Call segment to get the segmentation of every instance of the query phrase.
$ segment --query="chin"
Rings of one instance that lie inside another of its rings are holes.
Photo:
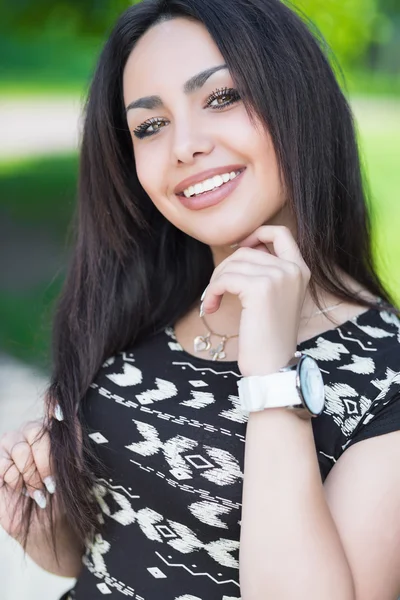
[[[196,231],[188,234],[191,235],[201,242],[215,248],[220,247],[222,248],[231,246],[238,243],[247,237],[263,224],[261,223],[252,223],[245,227],[243,225],[243,221],[240,227],[232,227],[231,224],[227,225],[225,220],[225,224],[218,223],[207,227],[207,231]]]
[[[245,238],[247,234],[240,233],[236,234],[228,231],[224,232],[220,229],[215,232],[211,231],[204,233],[197,232],[187,233],[202,243],[209,246],[214,247],[228,247],[239,242],[240,240]]]

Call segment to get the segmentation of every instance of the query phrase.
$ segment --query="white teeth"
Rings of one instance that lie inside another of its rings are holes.
[[[214,184],[216,187],[220,187],[224,182],[222,176],[218,175],[216,176],[214,176],[213,180]]]
[[[210,191],[215,187],[213,179],[208,179],[203,183],[205,191]]]
[[[198,195],[203,193],[214,189],[221,186],[234,178],[241,173],[237,172],[231,172],[215,176],[193,186],[189,186],[183,193],[187,199],[188,198],[194,195]]]

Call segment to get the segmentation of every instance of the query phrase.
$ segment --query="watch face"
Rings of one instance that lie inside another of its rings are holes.
[[[301,362],[299,372],[301,393],[305,404],[309,411],[314,415],[320,415],[323,410],[325,402],[324,384],[321,372],[315,360],[308,356],[305,356]]]

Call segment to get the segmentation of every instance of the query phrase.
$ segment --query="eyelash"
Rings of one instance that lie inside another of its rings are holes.
[[[206,107],[210,107],[216,110],[221,110],[232,104],[237,103],[240,99],[238,92],[233,88],[223,87],[225,88],[219,88],[212,93],[208,98],[205,105]],[[156,117],[152,117],[133,130],[134,135],[138,138],[141,139],[157,134],[161,128],[151,132],[147,132],[147,129],[154,124],[165,122],[165,120]],[[230,100],[225,102],[221,105],[211,106],[212,102],[226,96],[231,96]]]

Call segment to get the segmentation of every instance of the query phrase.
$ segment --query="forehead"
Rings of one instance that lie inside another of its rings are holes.
[[[177,18],[157,24],[146,32],[140,39],[131,53],[124,69],[123,82],[125,100],[129,98],[158,92],[161,84],[168,84],[171,88],[175,85],[181,86],[193,75],[211,67],[221,64],[225,62],[216,44],[202,23],[182,18]]]

